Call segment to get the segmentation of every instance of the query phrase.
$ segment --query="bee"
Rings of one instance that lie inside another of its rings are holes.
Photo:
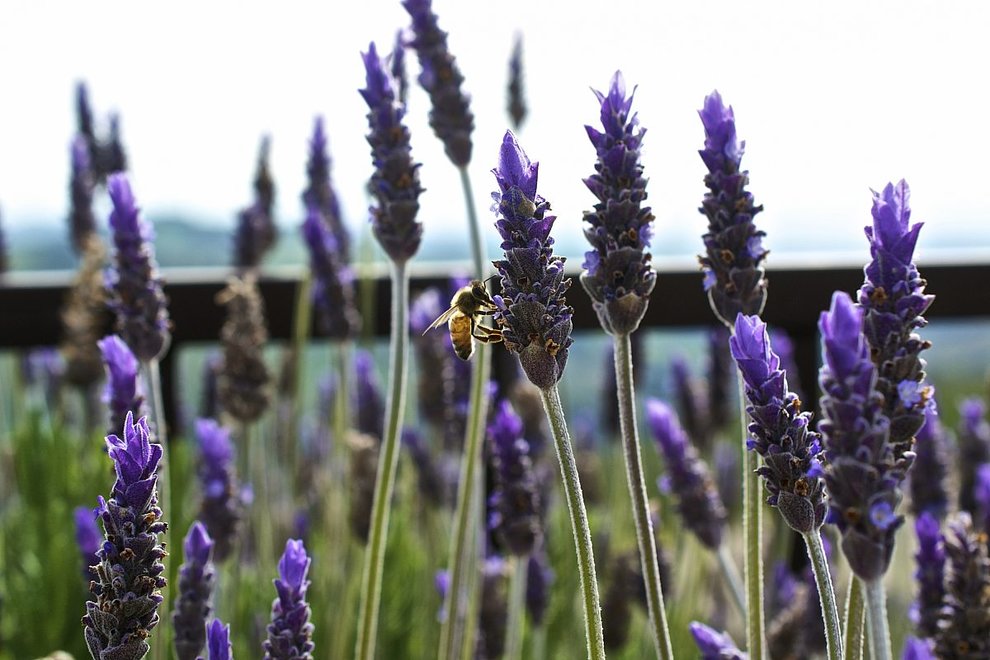
[[[485,287],[484,282],[474,279],[467,285],[458,290],[451,299],[451,306],[426,329],[423,334],[435,329],[446,323],[456,355],[463,360],[469,360],[473,354],[476,340],[486,343],[497,343],[502,341],[502,334],[500,330],[482,325],[480,319],[496,310],[495,304]]]

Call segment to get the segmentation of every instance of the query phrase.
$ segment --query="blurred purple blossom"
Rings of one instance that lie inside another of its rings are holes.
[[[309,621],[311,614],[310,607],[306,600],[307,591],[310,584],[307,575],[311,562],[301,541],[289,539],[278,565],[279,577],[273,581],[278,596],[272,603],[272,619],[268,627],[268,637],[264,642],[265,660],[312,660],[314,647],[312,640],[314,625]]]
[[[207,619],[213,610],[212,598],[216,577],[216,571],[212,561],[214,543],[207,532],[206,527],[198,521],[193,521],[183,543],[184,564],[179,568],[178,591],[172,614],[172,624],[176,656],[181,660],[196,660],[207,641]]]
[[[76,541],[82,560],[82,576],[87,583],[94,575],[94,571],[90,568],[97,565],[100,559],[97,553],[103,542],[103,537],[96,522],[98,509],[81,506],[74,509],[75,535]]]
[[[917,600],[912,606],[910,613],[916,630],[924,637],[933,637],[937,634],[945,593],[944,580],[946,560],[943,537],[940,528],[939,519],[929,512],[922,512],[914,524],[918,543],[918,549],[915,555],[916,569],[914,576],[917,583],[918,591]]]
[[[116,335],[105,337],[98,342],[103,358],[108,376],[103,396],[103,402],[107,404],[109,411],[109,433],[118,433],[123,427],[126,416],[130,413],[143,417],[146,413],[144,404],[145,400],[143,388],[139,376],[139,364],[137,359],[122,339]]]
[[[196,437],[198,441],[200,457],[198,473],[202,496],[198,519],[203,522],[214,544],[214,559],[219,563],[229,557],[238,539],[244,504],[234,466],[234,449],[230,439],[229,430],[210,419],[201,419],[196,422]]]

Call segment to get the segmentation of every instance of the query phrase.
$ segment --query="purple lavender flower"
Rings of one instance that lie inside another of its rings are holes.
[[[83,506],[74,509],[75,532],[76,541],[82,560],[82,574],[87,583],[93,576],[95,572],[91,569],[101,561],[97,553],[101,547],[103,539],[96,522],[98,510]]]
[[[437,428],[443,429],[447,416],[447,391],[452,375],[451,353],[449,346],[442,333],[425,332],[431,324],[446,308],[438,288],[432,287],[423,291],[413,299],[409,312],[411,337],[416,356],[418,380],[418,392],[417,403],[421,418]]]
[[[699,622],[692,622],[689,628],[701,654],[701,660],[745,660],[749,655],[740,651],[727,633],[721,633]]]
[[[527,109],[523,87],[522,54],[522,35],[517,33],[514,42],[509,62],[508,111],[514,130],[518,131],[527,115]]]
[[[403,0],[403,5],[412,18],[413,38],[409,44],[416,52],[422,70],[417,80],[431,98],[430,124],[436,135],[444,144],[445,153],[457,167],[464,167],[470,162],[472,151],[471,133],[473,129],[473,116],[469,106],[470,98],[460,90],[464,79],[457,66],[456,61],[449,51],[447,43],[447,33],[439,28],[437,15],[432,12],[432,0]]]
[[[909,186],[902,180],[895,185],[888,183],[881,193],[873,192],[873,224],[864,230],[870,242],[871,262],[864,268],[865,280],[856,297],[864,310],[864,332],[877,368],[877,389],[884,398],[883,413],[890,419],[890,439],[897,457],[912,449],[913,437],[925,422],[925,409],[933,404],[931,387],[923,384],[925,361],[919,357],[920,352],[930,347],[930,342],[921,339],[914,331],[928,324],[922,316],[935,298],[924,293],[925,283],[913,262],[914,250],[922,223],[910,225]]]
[[[937,660],[930,640],[910,637],[906,641],[902,656],[902,660]]]
[[[924,409],[925,423],[916,433],[915,451],[917,455],[915,461],[917,467],[910,474],[909,484],[911,497],[911,512],[918,517],[924,512],[928,512],[940,520],[945,518],[949,505],[949,498],[946,481],[949,470],[949,440],[947,432],[943,427],[934,406]]]
[[[122,339],[115,335],[102,338],[98,343],[102,353],[108,376],[103,398],[110,411],[109,432],[112,433],[123,427],[126,416],[131,412],[144,417],[144,395],[139,378],[139,365],[137,359]]]
[[[562,375],[571,343],[572,309],[566,303],[564,295],[572,283],[569,278],[565,279],[563,270],[564,258],[553,254],[553,240],[549,235],[556,217],[548,214],[550,204],[537,193],[538,163],[532,163],[520,147],[511,131],[506,131],[500,151],[498,167],[493,170],[500,190],[493,193],[497,215],[496,227],[501,235],[505,259],[493,262],[501,277],[501,295],[493,297],[497,307],[493,318],[501,328],[505,347],[518,355],[524,371],[531,382],[545,390],[555,386]]]
[[[806,533],[819,529],[824,522],[826,506],[820,459],[821,448],[818,433],[809,429],[811,413],[800,412],[801,402],[788,387],[786,374],[781,368],[780,360],[771,347],[766,325],[758,316],[745,316],[741,314],[736,318],[734,335],[730,338],[730,349],[745,383],[745,391],[749,404],[746,409],[751,421],[747,428],[750,437],[746,445],[765,459],[756,472],[764,478],[769,495],[767,502],[778,509],[789,526],[796,531]]]
[[[421,241],[422,224],[415,220],[419,207],[418,198],[423,190],[419,181],[418,164],[414,163],[411,154],[409,131],[402,122],[406,108],[396,100],[395,85],[384,63],[378,55],[375,45],[371,42],[367,53],[362,55],[366,70],[366,88],[359,91],[369,107],[368,117],[370,132],[367,139],[372,148],[372,158],[375,169],[370,182],[370,188],[378,206],[371,209],[373,233],[389,257],[397,263],[403,263],[415,254]]]
[[[775,328],[770,331],[770,343],[773,350],[778,356],[781,368],[787,376],[790,389],[800,400],[806,400],[800,386],[800,377],[795,357],[795,349],[793,341],[787,332],[779,328]]]
[[[973,514],[977,512],[979,504],[975,498],[977,478],[977,471],[980,465],[990,462],[990,423],[986,418],[986,407],[981,399],[975,397],[964,400],[959,406],[960,420],[957,432],[958,448],[957,464],[959,473],[959,509]]]
[[[212,560],[213,542],[203,524],[194,520],[184,540],[183,547],[184,564],[179,568],[178,593],[172,615],[172,622],[176,655],[181,660],[195,660],[203,649],[207,636],[207,619],[212,611],[212,595],[217,575]]]
[[[417,472],[417,482],[420,493],[426,501],[435,506],[441,506],[446,500],[445,485],[430,449],[426,446],[420,433],[411,428],[404,428],[401,436],[402,444],[408,451]]]
[[[258,154],[255,177],[253,183],[255,198],[252,203],[238,213],[237,226],[234,237],[234,266],[241,271],[258,268],[265,253],[273,249],[278,237],[278,231],[273,217],[274,208],[275,186],[269,166],[270,148],[270,137],[266,134],[261,140]]]
[[[268,639],[264,642],[265,660],[312,660],[314,647],[312,640],[314,625],[309,622],[311,611],[306,599],[306,593],[310,584],[307,575],[311,562],[301,541],[289,539],[278,565],[279,577],[273,581],[278,595],[272,605],[272,621],[268,628]]]
[[[974,497],[978,506],[978,526],[981,527],[984,534],[990,535],[990,462],[980,466],[977,472],[974,493]]]
[[[110,308],[117,314],[116,331],[125,341],[139,360],[145,362],[158,358],[167,348],[170,338],[168,313],[152,245],[153,235],[151,228],[141,217],[128,181],[124,174],[115,174],[108,179],[108,189],[114,208],[109,220],[115,248],[115,265],[109,274]]]
[[[729,332],[724,326],[720,325],[708,331],[708,363],[707,374],[708,396],[707,407],[711,428],[716,429],[724,429],[732,420],[735,414],[732,393],[734,388],[733,375],[734,367],[728,344]]]
[[[509,553],[519,556],[531,554],[541,535],[540,506],[537,485],[529,452],[529,445],[523,437],[523,423],[508,401],[504,400],[498,404],[492,421],[488,428],[488,434],[495,471],[495,486],[489,501],[490,510],[489,527],[496,532]]]
[[[829,312],[823,312],[819,324],[825,363],[820,373],[822,419],[818,427],[824,440],[827,463],[825,479],[830,498],[830,521],[838,526],[842,534],[842,549],[854,573],[867,582],[880,578],[885,573],[890,561],[896,531],[903,522],[903,516],[895,513],[902,495],[899,487],[914,455],[910,452],[899,458],[895,457],[889,438],[890,421],[882,413],[883,399],[875,388],[876,372],[863,331],[863,311],[855,305],[846,293],[835,292]]]
[[[230,635],[229,625],[224,625],[219,619],[215,619],[207,625],[206,630],[208,655],[207,660],[233,660],[232,650],[229,636]]]
[[[482,584],[478,620],[477,652],[474,657],[483,658],[500,658],[504,655],[505,641],[508,624],[508,585],[509,568],[507,562],[497,555],[487,557],[481,567]]]
[[[678,499],[678,508],[683,524],[691,530],[705,546],[714,551],[718,549],[725,529],[727,514],[707,466],[690,443],[673,410],[665,403],[656,399],[648,399],[646,405],[647,419],[654,437],[665,458],[666,474],[661,479],[661,489],[675,493]]]
[[[307,165],[307,186],[302,195],[302,202],[310,214],[314,208],[319,211],[333,239],[334,253],[342,266],[351,263],[351,237],[344,223],[339,201],[331,178],[331,162],[323,119],[320,115],[314,119],[313,133],[310,141]]]
[[[201,419],[196,421],[196,436],[199,444],[200,458],[198,473],[202,492],[202,500],[197,518],[202,521],[214,543],[214,559],[218,562],[225,560],[230,554],[238,538],[243,506],[233,463],[234,453],[228,430],[211,419]]]
[[[89,98],[88,88],[84,82],[80,81],[76,84],[75,104],[77,125],[77,133],[84,138],[90,151],[90,158],[95,154],[96,140],[94,121],[92,109]]]
[[[398,102],[405,106],[407,101],[408,91],[409,85],[406,64],[406,38],[403,30],[399,29],[396,33],[393,49],[389,57],[390,73],[396,85]]]
[[[985,535],[978,534],[973,528],[970,517],[966,512],[961,512],[948,523],[949,532],[945,539],[945,549],[949,564],[946,586],[945,604],[939,624],[939,633],[936,640],[936,655],[941,658],[977,659],[990,657],[990,560]]]
[[[274,205],[276,190],[270,167],[271,139],[269,135],[263,135],[260,141],[256,165],[256,171],[253,185],[255,196],[255,204],[263,214],[260,234],[263,251],[267,251],[274,247],[278,237],[278,231],[274,221]]]
[[[360,350],[355,353],[354,364],[357,376],[355,392],[356,402],[356,413],[355,428],[362,433],[372,436],[380,443],[384,435],[385,402],[382,393],[382,389],[375,370],[374,360],[369,352]]]
[[[938,622],[941,612],[945,593],[944,578],[946,560],[943,537],[940,530],[939,521],[934,515],[928,512],[922,512],[916,521],[915,528],[918,541],[918,550],[915,555],[916,567],[915,577],[918,587],[918,598],[911,610],[911,617],[917,631],[924,637],[935,637],[938,631]]]
[[[525,600],[527,611],[534,626],[538,627],[542,625],[549,602],[550,594],[550,588],[554,580],[554,574],[542,543],[528,557],[526,589]]]
[[[353,337],[360,328],[361,319],[356,307],[354,297],[354,273],[348,266],[331,229],[325,221],[325,216],[315,205],[308,207],[306,219],[302,226],[302,232],[310,257],[310,268],[313,275],[313,286],[312,297],[321,331],[324,335],[334,339],[343,340]]]
[[[86,243],[96,232],[96,220],[92,209],[93,195],[95,183],[91,166],[89,146],[84,136],[78,134],[74,139],[71,146],[70,207],[69,222],[71,243],[77,254],[81,254],[86,247]]]
[[[702,451],[710,445],[712,429],[709,423],[707,404],[700,390],[699,385],[692,375],[689,367],[683,356],[677,355],[671,361],[671,373],[674,393],[678,411],[679,417],[689,437]]]
[[[746,143],[737,140],[734,114],[731,106],[725,107],[718,92],[714,91],[706,97],[703,109],[699,111],[706,133],[705,148],[698,152],[709,171],[704,180],[709,192],[705,194],[700,211],[707,216],[709,223],[708,231],[703,237],[707,253],[699,258],[704,272],[704,284],[713,310],[725,325],[729,326],[739,313],[758,316],[766,301],[767,283],[762,263],[767,254],[761,243],[765,233],[756,229],[752,219],[763,208],[754,204],[753,195],[744,189],[749,182],[749,172],[740,169]]]
[[[99,561],[95,568],[96,578],[89,587],[96,600],[86,602],[86,615],[82,618],[87,646],[94,660],[141,658],[151,649],[145,640],[159,621],[158,608],[163,599],[160,590],[166,586],[162,558],[167,554],[158,536],[167,531],[167,524],[161,520],[162,512],[158,505],[157,485],[159,464],[163,454],[162,445],[155,443],[145,417],[135,423],[129,413],[123,427],[123,438],[110,434],[106,439],[109,455],[114,463],[116,478],[109,501],[99,496],[98,514],[103,524],[106,539],[98,553]]]
[[[640,160],[640,149],[645,130],[639,129],[637,115],[630,112],[635,90],[627,98],[624,77],[618,70],[611,80],[607,95],[593,90],[600,105],[603,133],[590,126],[585,127],[589,137],[597,152],[596,173],[583,181],[598,200],[593,211],[584,213],[585,236],[593,249],[585,253],[581,282],[590,297],[603,329],[614,335],[628,334],[636,330],[646,311],[651,293],[655,285],[656,275],[651,266],[651,254],[645,251],[651,244],[653,215],[650,208],[641,206],[646,197],[646,180]]]

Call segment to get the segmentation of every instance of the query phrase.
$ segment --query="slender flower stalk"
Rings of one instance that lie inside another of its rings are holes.
[[[864,656],[865,636],[865,600],[863,582],[851,573],[850,578],[843,618],[844,641],[842,645],[847,657],[851,660],[861,660]]]
[[[493,195],[498,216],[496,226],[503,240],[504,259],[494,262],[502,281],[501,295],[493,297],[497,308],[494,315],[506,348],[517,355],[526,376],[540,389],[557,451],[577,554],[582,591],[589,658],[604,658],[600,605],[590,532],[579,478],[559,396],[557,384],[562,375],[571,343],[572,311],[563,297],[571,283],[563,277],[563,258],[553,254],[553,240],[549,235],[556,217],[548,214],[550,204],[537,193],[538,163],[532,163],[517,143],[511,132],[507,132],[501,146],[498,167],[493,170],[499,189]]]
[[[357,643],[355,657],[361,660],[370,660],[374,657],[387,531],[399,451],[399,438],[405,405],[408,340],[409,285],[407,263],[418,248],[423,226],[414,218],[419,207],[418,197],[422,190],[418,176],[418,165],[413,163],[409,143],[409,133],[402,121],[406,109],[396,99],[394,83],[373,42],[363,57],[366,70],[366,88],[359,91],[369,106],[369,137],[375,169],[371,179],[371,189],[378,206],[371,209],[373,233],[391,260],[392,304],[389,373],[389,385],[382,450],[379,458],[372,512],[372,525],[365,558]]]
[[[180,660],[196,660],[207,641],[207,619],[212,611],[212,596],[217,575],[212,560],[213,542],[202,523],[195,521],[191,526],[184,540],[184,564],[179,568],[178,588],[179,594],[176,599],[172,617],[175,653]]]
[[[120,436],[110,435],[106,440],[109,455],[114,463],[116,478],[109,501],[99,497],[98,514],[103,525],[106,539],[98,553],[99,561],[95,568],[96,578],[89,586],[95,599],[86,603],[86,615],[82,618],[87,646],[94,660],[106,660],[144,657],[150,649],[146,640],[159,621],[158,608],[163,600],[161,591],[166,585],[162,560],[167,554],[159,536],[168,530],[157,501],[158,466],[163,456],[162,446],[156,442],[144,417],[135,423],[132,415],[128,413]]]
[[[306,598],[310,582],[307,577],[311,562],[302,541],[289,539],[278,565],[279,577],[273,581],[278,596],[272,603],[271,622],[268,626],[268,638],[263,642],[264,660],[312,660],[314,648],[312,640],[314,625],[310,622],[311,610]]]
[[[745,189],[749,182],[748,171],[740,169],[746,143],[737,139],[733,108],[724,105],[719,93],[715,91],[705,98],[704,106],[699,112],[705,131],[705,146],[699,153],[708,170],[705,180],[707,189],[700,210],[708,219],[708,232],[702,237],[707,253],[699,258],[704,275],[703,284],[716,317],[731,331],[737,314],[759,315],[766,301],[767,285],[763,263],[767,253],[762,244],[765,232],[756,229],[753,219],[763,208],[754,203],[753,195]],[[745,556],[746,560],[744,573],[747,595],[747,645],[749,653],[757,660],[762,660],[765,635],[765,624],[763,608],[762,513],[758,474],[759,458],[756,453],[747,451],[748,433],[743,433],[743,513]],[[740,375],[739,380],[741,425],[746,428],[744,386]]]

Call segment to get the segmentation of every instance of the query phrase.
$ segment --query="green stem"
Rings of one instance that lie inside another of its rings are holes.
[[[745,388],[741,372],[737,372],[739,394],[740,416],[743,458],[743,517],[745,558],[744,573],[747,601],[747,646],[751,660],[760,660],[764,657],[765,623],[763,607],[763,570],[762,547],[763,508],[759,476],[756,471],[759,467],[759,457],[757,453],[748,449],[748,415],[746,411]]]
[[[337,390],[335,396],[335,402],[332,420],[333,437],[332,441],[334,447],[343,447],[347,431],[351,425],[351,395],[350,391],[351,385],[350,373],[352,362],[352,345],[350,340],[342,340],[337,347]]]
[[[272,522],[271,491],[268,481],[269,468],[266,462],[266,450],[263,430],[259,421],[254,422],[241,422],[242,446],[250,448],[248,469],[251,481],[257,489],[255,496],[255,516],[253,520],[254,542],[256,557],[256,564],[263,573],[273,566],[275,549]]]
[[[873,660],[892,660],[892,654],[889,630],[886,609],[886,596],[881,577],[864,583],[866,598],[867,619],[869,634],[869,641]]]
[[[590,660],[604,659],[605,655],[600,604],[591,535],[578,472],[560,400],[558,388],[554,386],[541,391],[544,406],[552,432],[561,472],[575,544],[582,592],[587,641],[587,652]]]
[[[296,287],[295,306],[292,329],[292,339],[289,356],[291,362],[290,371],[293,378],[290,395],[292,412],[288,417],[285,438],[286,447],[289,454],[291,474],[298,474],[295,463],[296,455],[298,421],[302,410],[301,384],[305,381],[306,361],[303,355],[307,345],[311,322],[312,299],[311,295],[312,279],[312,272],[308,270]]]
[[[528,573],[528,555],[513,557],[513,569],[510,578],[508,609],[508,618],[504,656],[505,660],[521,660],[525,614],[525,596]]]
[[[406,262],[392,263],[391,339],[389,369],[389,388],[384,439],[379,460],[372,511],[372,524],[365,557],[362,584],[359,626],[355,657],[359,660],[370,660],[374,658],[388,524],[399,454],[399,437],[405,405],[405,386],[407,367],[408,330],[407,326],[409,281]]]
[[[842,645],[836,600],[830,574],[828,560],[825,553],[820,531],[816,530],[803,534],[815,578],[820,600],[825,628],[828,660],[840,660],[842,656]]]
[[[477,653],[477,644],[476,637],[480,621],[481,594],[484,582],[481,568],[478,561],[471,561],[479,557],[479,550],[486,541],[483,537],[485,533],[478,524],[481,500],[480,493],[483,480],[478,478],[474,502],[471,507],[473,511],[470,526],[472,531],[470,535],[471,539],[467,544],[465,558],[469,571],[466,577],[466,582],[462,595],[464,606],[459,634],[459,639],[455,639],[455,643],[460,645],[460,660],[473,660]]]
[[[847,660],[859,660],[863,657],[864,641],[864,629],[865,607],[863,585],[860,580],[851,574],[844,616],[844,627],[845,635],[843,647],[845,651]]]
[[[480,227],[473,195],[472,187],[467,167],[461,167],[459,170],[468,218],[468,224],[473,265],[475,277],[483,279],[488,267],[485,258],[485,246],[480,233]]]
[[[734,602],[745,620],[746,614],[746,598],[742,580],[735,562],[732,558],[728,544],[723,542],[719,547],[716,554],[720,568],[728,586]]]
[[[654,534],[641,458],[641,451],[636,419],[632,351],[629,333],[613,336],[614,348],[614,359],[620,422],[628,487],[631,499],[639,552],[647,596],[649,620],[652,628],[657,656],[662,659],[674,658],[666,616]]]

